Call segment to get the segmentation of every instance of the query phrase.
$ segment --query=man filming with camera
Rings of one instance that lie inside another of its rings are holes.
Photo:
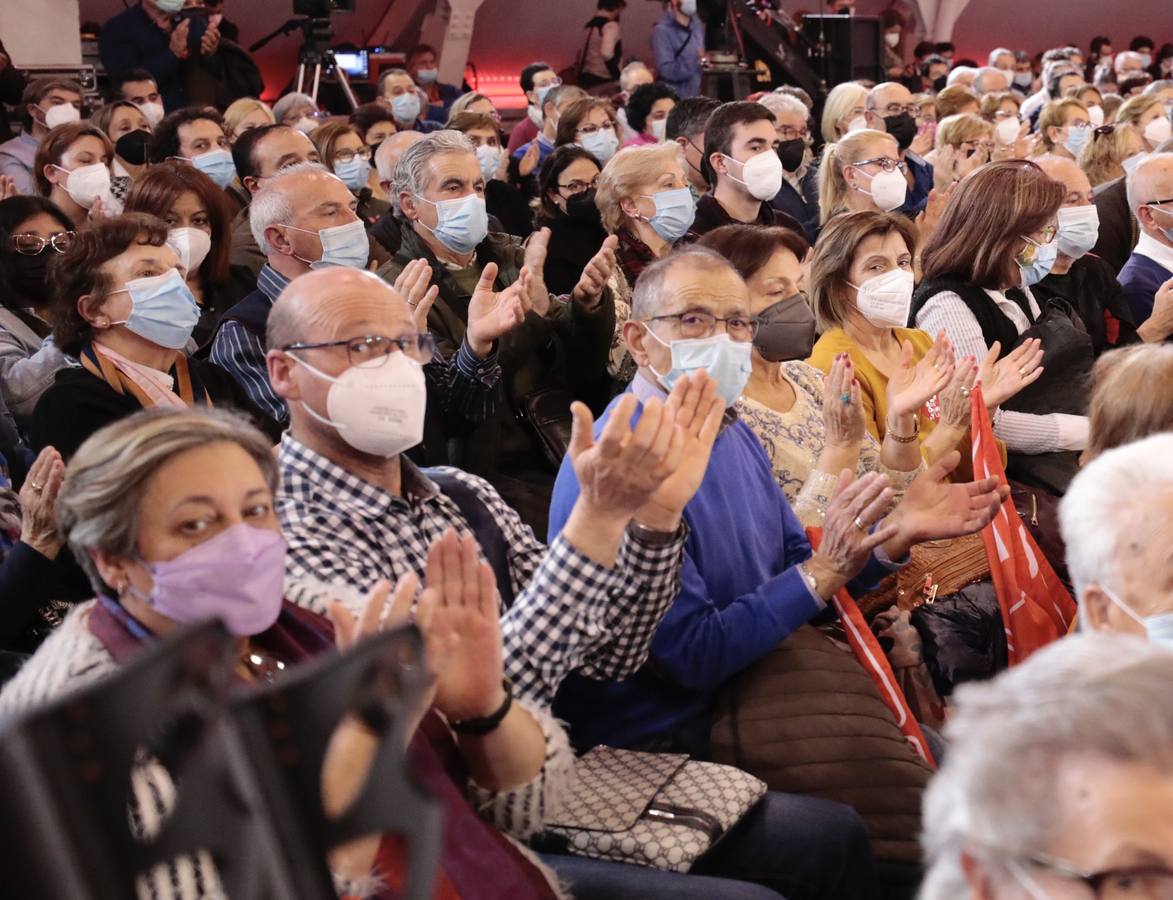
[[[170,112],[189,103],[188,81],[198,67],[204,69],[217,81],[222,73],[222,64],[217,55],[221,39],[220,26],[222,15],[210,14],[206,6],[187,0],[141,0],[138,4],[114,16],[104,24],[99,37],[99,48],[102,61],[111,78],[116,80],[125,72],[135,69],[146,69],[154,76],[166,110]]]

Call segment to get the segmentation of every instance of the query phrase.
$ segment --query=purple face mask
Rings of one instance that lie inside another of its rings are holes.
[[[154,580],[150,595],[146,597],[132,587],[127,588],[160,614],[180,623],[192,623],[213,617],[221,618],[231,634],[244,637],[259,634],[276,623],[282,605],[286,546],[281,533],[241,523],[168,561],[147,564]]]

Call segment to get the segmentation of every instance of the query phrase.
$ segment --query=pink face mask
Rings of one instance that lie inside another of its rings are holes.
[[[154,578],[149,597],[128,585],[129,590],[163,616],[181,623],[192,623],[215,617],[222,619],[231,634],[244,637],[260,634],[276,622],[282,606],[286,545],[280,533],[241,523],[170,560],[146,565]]]

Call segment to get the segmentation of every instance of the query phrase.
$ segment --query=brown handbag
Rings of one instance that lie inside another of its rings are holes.
[[[982,534],[979,532],[957,538],[919,543],[912,547],[909,564],[884,580],[878,588],[858,600],[858,604],[865,617],[870,621],[878,614],[895,606],[903,610],[911,610],[931,599],[956,593],[962,588],[990,577],[990,568]]]

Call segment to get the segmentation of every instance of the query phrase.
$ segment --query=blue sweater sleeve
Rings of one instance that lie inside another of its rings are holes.
[[[691,78],[699,65],[695,50],[688,48],[680,49],[679,37],[674,38],[668,27],[655,27],[652,34],[652,44],[657,71],[662,80],[672,82],[683,82]],[[687,38],[687,43],[693,43],[693,35],[691,30]]]

